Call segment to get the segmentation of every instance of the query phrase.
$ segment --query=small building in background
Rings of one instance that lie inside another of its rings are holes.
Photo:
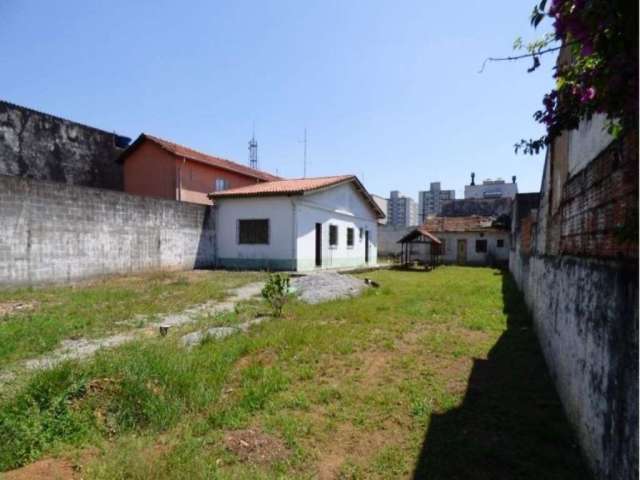
[[[415,229],[411,230],[397,242],[406,246],[403,252],[403,261],[410,261],[417,260],[428,264],[436,254],[439,258],[439,262],[447,264],[472,265],[499,265],[508,263],[510,246],[510,232],[507,226],[500,223],[490,217],[472,216],[468,217],[437,217],[431,218]],[[431,241],[414,241],[427,236]],[[436,252],[431,250],[437,248]]]
[[[465,199],[485,199],[508,198],[513,199],[518,192],[517,188],[516,177],[513,175],[511,183],[506,183],[505,180],[498,178],[493,180],[489,179],[484,180],[481,185],[476,185],[475,180],[475,173],[471,173],[471,183],[465,186]]]
[[[129,144],[132,139],[112,132],[106,131],[0,100],[0,175],[5,175],[66,184],[115,190],[123,190],[123,175],[122,166],[117,163],[117,159]]]
[[[211,204],[207,194],[280,179],[280,177],[228,160],[203,153],[181,145],[147,134],[141,134],[136,140],[121,156],[119,161],[124,164],[124,191],[132,194],[163,198],[194,203]]]
[[[419,191],[418,196],[418,219],[419,223],[424,222],[428,217],[440,215],[443,205],[447,202],[455,199],[455,190],[441,190],[441,182],[432,182],[430,185],[430,189],[426,191]]]
[[[379,219],[378,223],[381,225],[386,225],[388,221],[388,199],[378,195],[372,194],[370,195],[385,215],[385,218]]]
[[[273,181],[212,193],[208,196],[214,201],[217,218],[217,265],[227,268],[302,271],[369,266],[377,265],[377,238],[378,220],[384,217],[384,213],[355,176],[348,175]]]
[[[417,214],[417,204],[412,198],[397,191],[391,191],[388,201],[388,219],[387,224],[394,226],[412,226],[417,225],[418,221]]]

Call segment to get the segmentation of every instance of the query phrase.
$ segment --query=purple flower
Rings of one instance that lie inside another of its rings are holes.
[[[583,91],[580,99],[582,103],[585,103],[594,99],[596,95],[596,91],[595,87],[591,86],[592,87],[589,87]]]

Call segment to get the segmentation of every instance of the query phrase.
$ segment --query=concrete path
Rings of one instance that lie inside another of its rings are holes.
[[[179,313],[168,314],[156,321],[142,328],[131,331],[95,339],[88,339],[84,338],[72,340],[63,340],[59,348],[45,355],[24,361],[18,367],[11,370],[16,370],[21,367],[31,370],[50,368],[68,360],[81,360],[93,356],[99,349],[115,347],[131,341],[158,333],[161,327],[166,330],[178,326],[194,322],[205,315],[213,315],[232,311],[239,302],[248,300],[260,294],[265,282],[258,282],[245,285],[230,291],[230,297],[221,302],[212,301],[189,308]],[[15,374],[11,371],[0,372],[0,384],[7,383],[15,378]]]

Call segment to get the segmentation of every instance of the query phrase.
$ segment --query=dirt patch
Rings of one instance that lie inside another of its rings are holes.
[[[394,356],[394,352],[384,351],[366,351],[359,354],[358,357],[363,361],[363,366],[357,369],[361,378],[360,384],[364,386],[372,386],[379,385],[386,382],[385,376],[383,374],[388,364]]]
[[[224,438],[224,442],[227,449],[237,455],[241,461],[256,464],[270,464],[277,461],[285,459],[290,453],[282,441],[274,436],[268,435],[256,429],[246,429],[244,430],[238,430],[227,433]]]
[[[80,479],[79,471],[74,467],[73,463],[66,459],[56,458],[46,458],[17,469],[5,472],[2,477],[5,480],[61,480]]]
[[[31,300],[30,302],[0,302],[0,319],[5,316],[11,315],[17,313],[32,311],[39,303]]]
[[[384,422],[380,429],[369,431],[360,430],[350,424],[343,424],[331,436],[331,440],[320,452],[316,467],[319,480],[334,480],[342,478],[342,466],[348,461],[359,463],[364,461],[366,463],[380,450],[386,446],[399,444],[403,438],[397,427],[388,422]]]

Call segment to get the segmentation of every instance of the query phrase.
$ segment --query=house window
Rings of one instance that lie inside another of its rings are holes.
[[[487,251],[487,241],[488,240],[485,239],[481,240],[476,240],[475,245],[476,254],[477,253],[486,253]]]
[[[230,185],[228,180],[223,178],[217,178],[215,181],[214,187],[214,191],[221,191],[229,189]]]
[[[497,242],[497,247],[499,248],[503,248],[504,246],[504,239],[498,239]]]
[[[362,241],[364,236],[364,228],[360,227],[359,230],[359,240]]]
[[[269,219],[252,219],[250,220],[238,220],[238,244],[269,244]]]
[[[354,229],[352,228],[347,228],[347,247],[352,248],[353,248],[354,244]]]
[[[337,247],[338,243],[338,227],[335,225],[329,225],[329,246],[335,248]]]

